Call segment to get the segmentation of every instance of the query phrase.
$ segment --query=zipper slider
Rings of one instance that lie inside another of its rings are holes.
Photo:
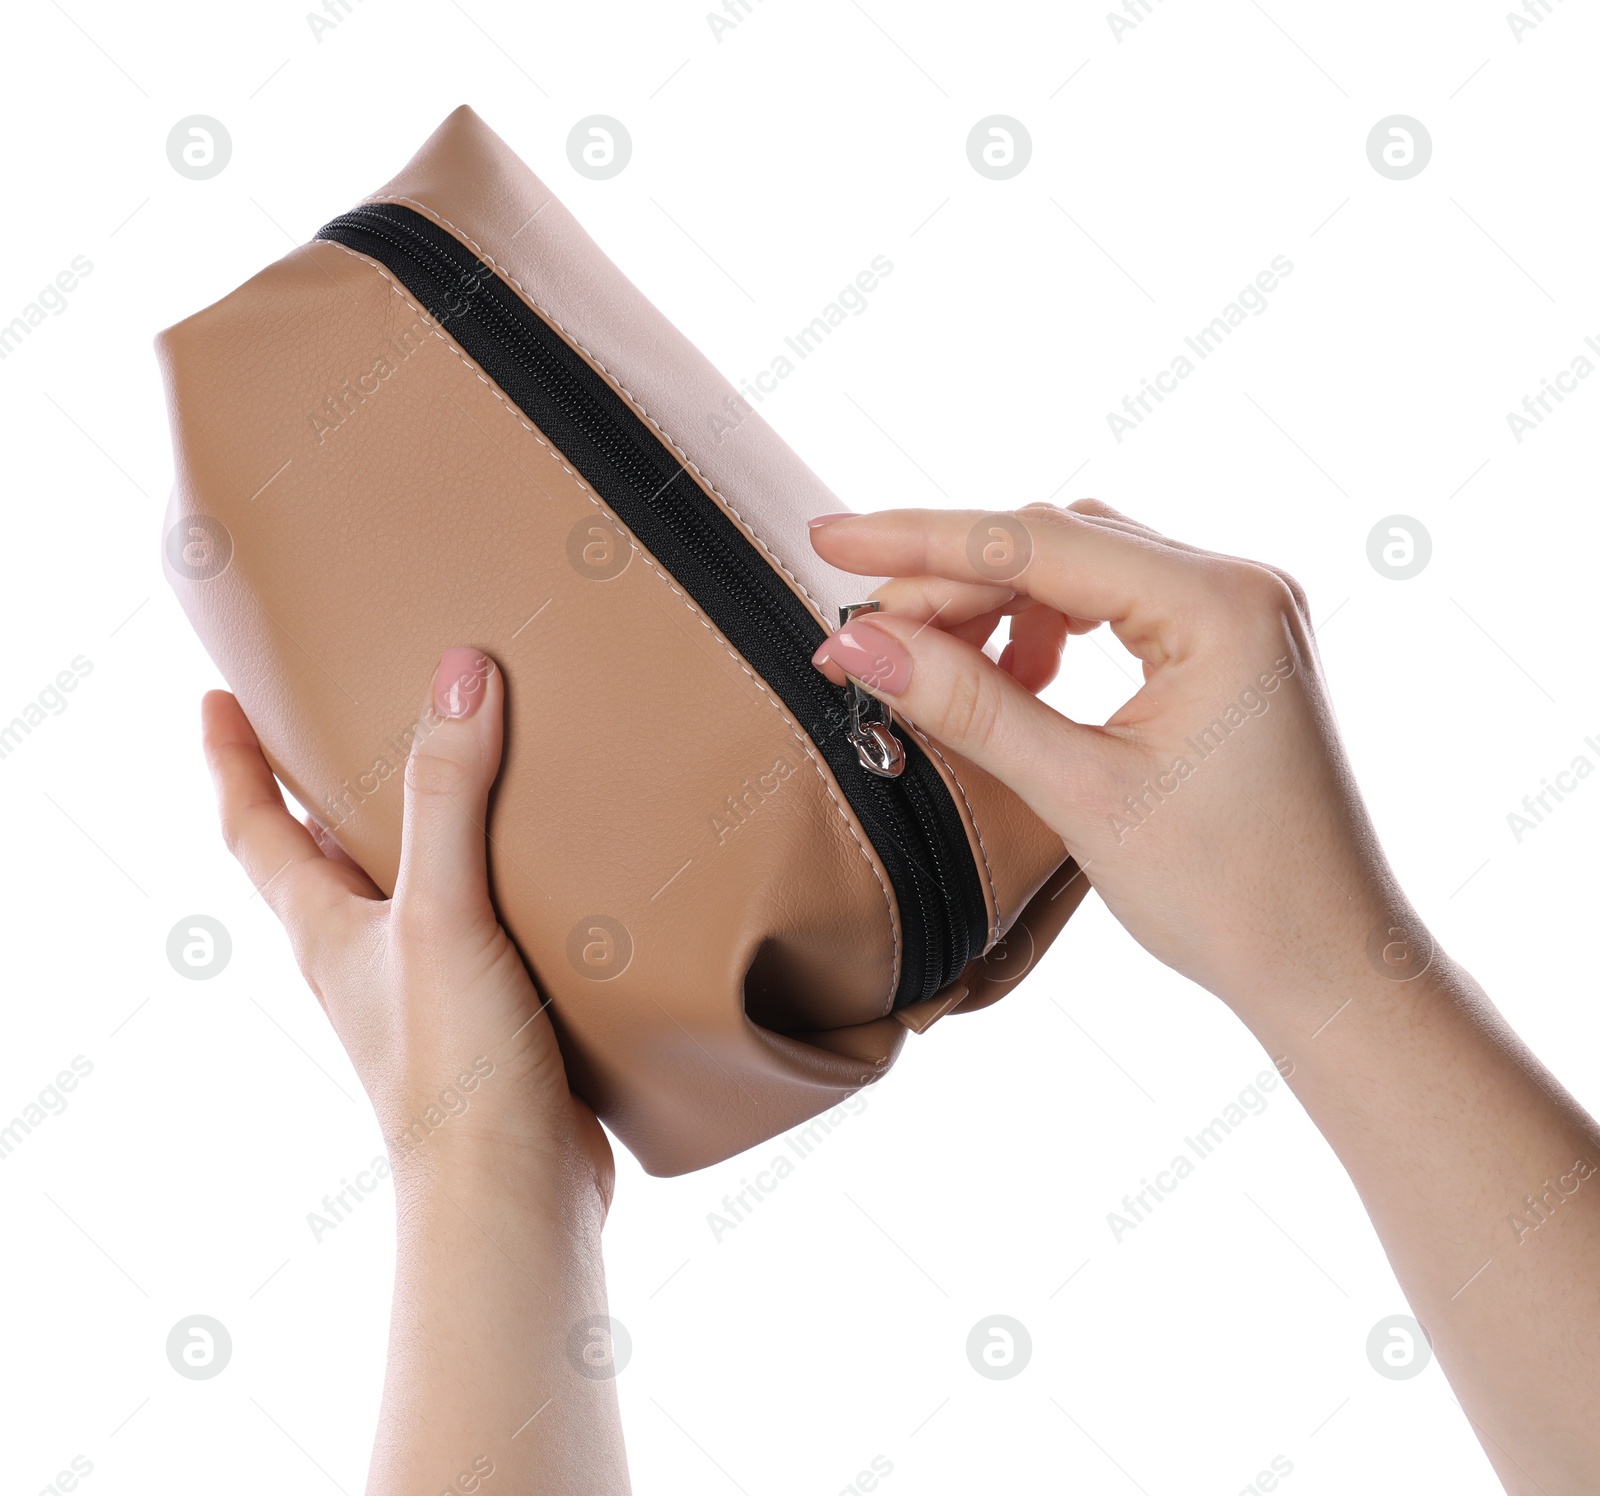
[[[862,768],[876,777],[898,778],[906,767],[904,747],[891,731],[887,709],[852,679],[847,682],[849,718],[846,736],[855,748]],[[844,605],[840,610],[840,628],[846,626],[857,614],[881,611],[881,603],[873,600]]]

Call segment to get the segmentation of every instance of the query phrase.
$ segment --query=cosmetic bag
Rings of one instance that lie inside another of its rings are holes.
[[[806,520],[843,507],[725,379],[641,294],[498,136],[465,106],[452,113],[394,180],[233,292],[158,336],[176,459],[162,552],[169,581],[287,788],[388,893],[400,853],[404,763],[442,649],[465,643],[492,657],[506,681],[506,748],[488,825],[495,905],[552,1010],[572,1085],[652,1174],[676,1174],[716,1162],[830,1109],[886,1071],[907,1038],[951,1012],[990,1004],[1029,971],[1086,891],[1060,841],[1008,790],[851,687],[837,689],[809,664],[812,652],[877,583],[830,569],[810,548]]]

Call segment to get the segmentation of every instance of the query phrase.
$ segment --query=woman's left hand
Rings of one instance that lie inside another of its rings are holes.
[[[485,826],[489,791],[500,766],[504,683],[493,661],[475,649],[446,650],[420,718],[405,772],[402,859],[394,897],[387,898],[318,822],[294,820],[237,699],[225,692],[209,692],[203,703],[204,746],[217,789],[224,839],[288,933],[302,973],[336,1029],[376,1111],[399,1180],[441,1151],[467,1147],[522,1154],[521,1165],[560,1180],[577,1161],[607,1206],[615,1177],[610,1145],[590,1109],[570,1094],[553,1027],[518,951],[498,921],[488,894]]]

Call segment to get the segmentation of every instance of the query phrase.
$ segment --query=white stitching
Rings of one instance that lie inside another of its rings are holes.
[[[829,798],[879,884],[889,915],[894,951],[892,975],[883,1016],[891,1015],[900,977],[901,935],[894,901],[870,851],[862,841],[849,814],[839,800],[811,742],[784,706],[704,613],[628,532],[630,546],[712,635],[778,713],[813,764]],[[610,515],[603,502],[545,438],[474,363],[444,335],[432,316],[415,303],[381,263],[336,241],[320,241],[374,268],[413,312],[425,320],[431,333],[488,389],[514,419],[536,439],[588,497],[592,505]]]
[[[823,607],[790,568],[772,549],[753,524],[692,460],[684,449],[649,413],[639,400],[602,361],[546,307],[536,300],[507,267],[501,265],[463,229],[418,200],[400,196],[368,198],[367,202],[395,202],[410,205],[459,236],[487,264],[501,275],[544,317],[594,363],[632,407],[657,433],[682,462],[726,508],[777,568],[789,579],[810,604],[820,619],[829,627]]]
[[[908,726],[925,748],[934,754],[944,766],[967,808],[968,815],[977,840],[995,912],[984,953],[1000,938],[1001,907],[996,882],[983,839],[978,819],[964,788],[954,769],[934,741],[902,718],[902,726]]]

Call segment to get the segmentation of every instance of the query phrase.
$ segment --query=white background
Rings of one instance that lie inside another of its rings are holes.
[[[1163,0],[1118,42],[1096,4],[932,7],[905,0],[765,0],[718,42],[696,3],[520,7],[494,0],[362,0],[318,42],[297,3],[184,7],[20,0],[6,7],[0,323],[81,254],[94,270],[0,368],[5,490],[0,721],[82,654],[93,673],[0,767],[6,957],[0,1123],[81,1054],[94,1071],[0,1166],[0,1488],[31,1496],[82,1455],[90,1492],[360,1490],[380,1388],[393,1236],[383,1193],[317,1243],[305,1217],[382,1147],[355,1077],[292,964],[283,935],[220,845],[196,739],[197,698],[219,680],[163,585],[157,546],[171,463],[151,335],[224,293],[390,176],[452,107],[470,101],[554,189],[633,279],[732,377],[749,376],[878,254],[893,274],[762,411],[853,508],[944,502],[993,507],[1094,494],[1184,539],[1281,563],[1307,586],[1350,752],[1389,851],[1422,914],[1580,1100],[1600,1104],[1591,941],[1600,783],[1591,780],[1518,844],[1506,816],[1600,732],[1592,659],[1595,379],[1518,445],[1504,417],[1595,336],[1594,8],[1563,3],[1518,42],[1498,4]],[[1436,1364],[1409,1382],[1379,1377],[1363,1349],[1374,1322],[1407,1309],[1349,1184],[1284,1087],[1120,1244],[1105,1218],[1266,1064],[1227,1011],[1144,956],[1092,898],[1027,985],[996,1008],[911,1039],[896,1071],[748,1220],[716,1242],[706,1217],[782,1143],[677,1181],[648,1180],[626,1157],[606,1239],[613,1311],[635,1342],[619,1384],[638,1491],[834,1494],[880,1455],[894,1466],[881,1491],[1241,1492],[1279,1456],[1293,1496],[1358,1489],[1498,1490]],[[1278,254],[1295,266],[1269,303],[1120,446],[1105,417]],[[1133,689],[1114,642],[1076,640],[1053,701],[1099,719]],[[214,1381],[180,1379],[163,1354],[169,1327],[198,1312],[229,1327],[234,1359]],[[218,978],[186,982],[165,959],[168,929],[197,911],[225,922],[235,953]],[[585,181],[566,162],[566,132],[595,112],[625,121],[635,154],[614,180]],[[1033,1361],[1012,1381],[980,1379],[963,1354],[969,1328],[997,1312],[1030,1328]],[[186,181],[166,161],[168,129],[197,112],[224,121],[234,157],[212,181]],[[1021,175],[995,183],[967,163],[968,129],[996,112],[1024,121],[1034,152]],[[1392,182],[1368,164],[1368,130],[1396,112],[1425,122],[1434,156],[1420,176]],[[1411,581],[1383,578],[1367,560],[1368,531],[1394,513],[1426,526],[1434,557]]]

